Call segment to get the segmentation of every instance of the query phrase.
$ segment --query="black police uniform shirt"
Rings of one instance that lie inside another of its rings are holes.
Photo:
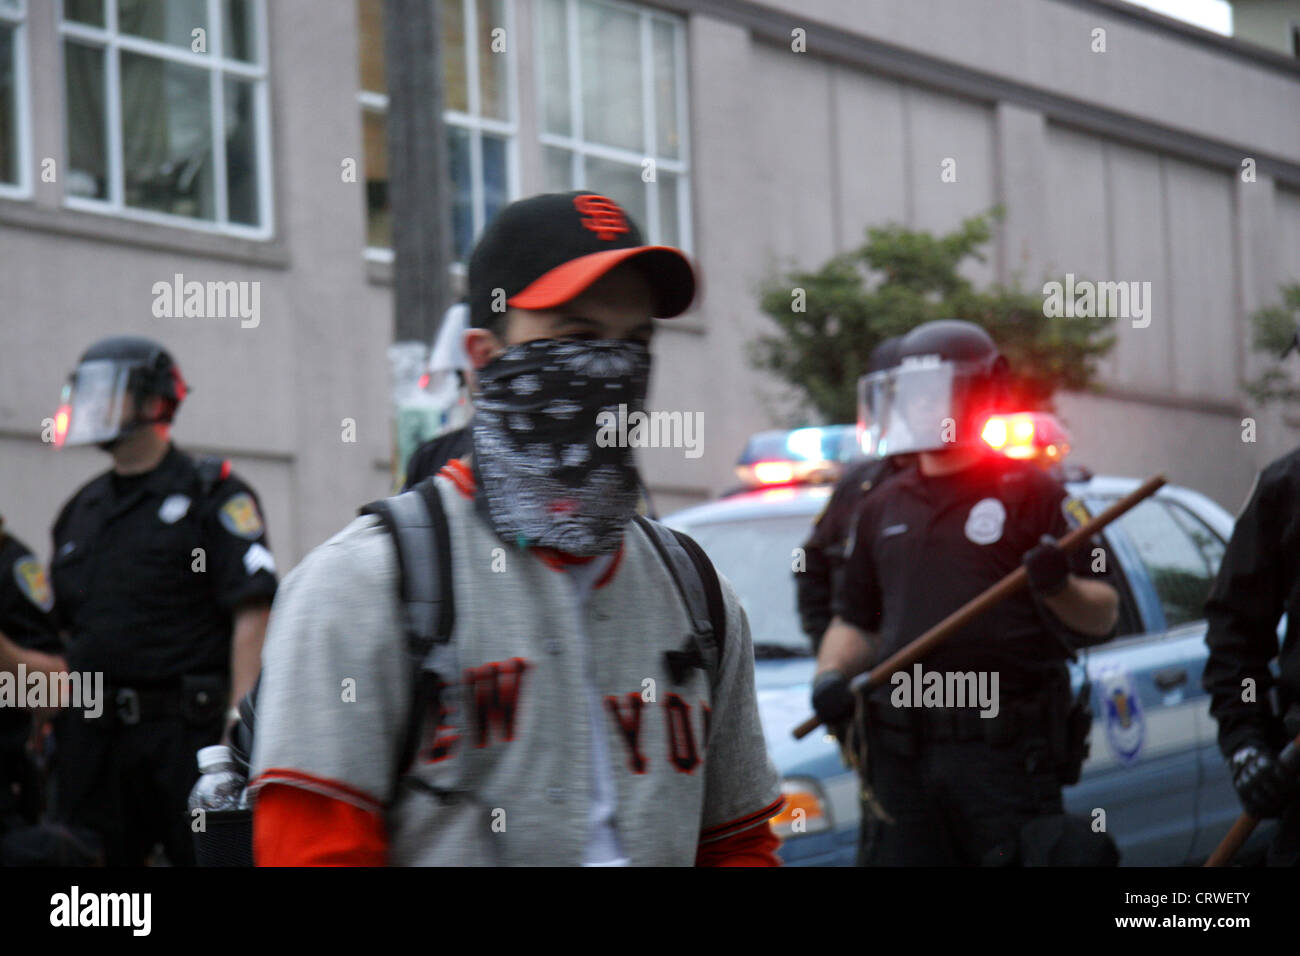
[[[44,568],[27,546],[17,539],[0,532],[0,631],[21,648],[57,655],[64,653],[53,617],[53,594]],[[30,715],[26,710],[0,706],[0,750],[22,749],[30,726]]]
[[[1208,657],[1202,683],[1211,697],[1211,712],[1217,720],[1220,749],[1226,758],[1250,743],[1278,749],[1297,729],[1285,730],[1279,717],[1292,705],[1300,706],[1300,453],[1299,449],[1268,465],[1260,474],[1237,522],[1206,604]],[[1273,715],[1268,700],[1274,683],[1280,693],[1281,713]],[[1242,701],[1246,678],[1254,679],[1254,701]],[[1279,648],[1277,626],[1283,612],[1287,614],[1286,632]],[[1269,665],[1276,656],[1279,673],[1275,681]]]
[[[868,459],[851,464],[837,483],[825,507],[816,520],[811,534],[803,546],[805,561],[803,569],[795,572],[796,584],[796,602],[802,628],[817,647],[832,618],[831,606],[834,592],[842,571],[845,544],[850,535],[863,495],[896,469],[895,459]]]
[[[990,455],[965,470],[948,476],[923,476],[914,463],[886,479],[864,500],[834,605],[839,617],[863,630],[880,634],[883,660],[1019,567],[1023,556],[1047,533],[1059,539],[1078,523],[1077,505],[1057,480],[1033,465]],[[968,623],[922,660],[924,671],[998,672],[1000,694],[1022,695],[1042,690],[1047,679],[1062,680],[1066,655],[1062,637],[1076,647],[1109,639],[1084,636],[1066,628],[1025,589]],[[1070,554],[1071,572],[1092,577],[1092,547],[1082,547]],[[886,683],[876,694],[886,698],[893,687]]]
[[[68,662],[73,670],[105,671],[106,682],[120,686],[167,682],[188,674],[228,674],[234,610],[243,602],[272,599],[278,582],[257,500],[251,488],[233,474],[215,484],[205,497],[196,462],[172,445],[156,469],[139,476],[121,476],[110,471],[90,481],[65,506],[55,524],[51,569],[57,620],[69,637]]]

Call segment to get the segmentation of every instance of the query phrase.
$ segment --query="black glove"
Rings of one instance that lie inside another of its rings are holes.
[[[1250,744],[1234,752],[1230,762],[1233,784],[1247,813],[1258,819],[1277,818],[1285,808],[1290,798],[1290,783],[1274,757],[1265,750]]]
[[[848,681],[839,670],[827,670],[815,679],[812,691],[812,705],[815,712],[825,725],[833,727],[847,721],[855,712],[855,698]]]
[[[1039,544],[1024,554],[1022,563],[1027,572],[1030,587],[1041,596],[1050,596],[1061,593],[1067,585],[1070,571],[1066,554],[1058,545],[1053,536],[1044,534],[1041,538]]]

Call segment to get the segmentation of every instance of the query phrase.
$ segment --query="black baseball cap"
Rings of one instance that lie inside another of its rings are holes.
[[[486,228],[471,254],[468,270],[468,297],[472,326],[488,327],[494,324],[493,300],[495,290],[502,289],[508,306],[537,310],[550,309],[574,298],[617,266],[632,260],[647,278],[656,297],[655,317],[672,318],[687,310],[695,294],[695,273],[687,257],[673,246],[645,245],[639,228],[616,201],[595,192],[581,191],[544,194],[517,201],[500,211]]]

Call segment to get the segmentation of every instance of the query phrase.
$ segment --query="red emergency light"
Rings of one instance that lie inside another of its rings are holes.
[[[1036,460],[1045,466],[1057,463],[1069,453],[1070,445],[1068,433],[1053,415],[1043,412],[1023,412],[990,416],[981,430],[981,437],[989,447],[1009,458],[1021,460]]]
[[[55,431],[54,434],[54,443],[56,447],[61,447],[65,441],[69,425],[70,411],[70,406],[66,404],[60,406],[56,413],[54,420]]]

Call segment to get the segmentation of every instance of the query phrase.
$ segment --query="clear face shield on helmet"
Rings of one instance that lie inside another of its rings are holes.
[[[109,359],[86,361],[77,367],[63,391],[63,398],[56,422],[56,445],[63,446],[107,443],[119,438],[130,426],[134,417],[134,407],[129,386],[133,366]]]
[[[905,358],[897,367],[861,377],[859,381],[859,428],[864,453],[877,457],[946,450],[965,444],[978,437],[980,422],[975,420],[992,409],[979,407],[984,397],[981,371],[935,357]]]

